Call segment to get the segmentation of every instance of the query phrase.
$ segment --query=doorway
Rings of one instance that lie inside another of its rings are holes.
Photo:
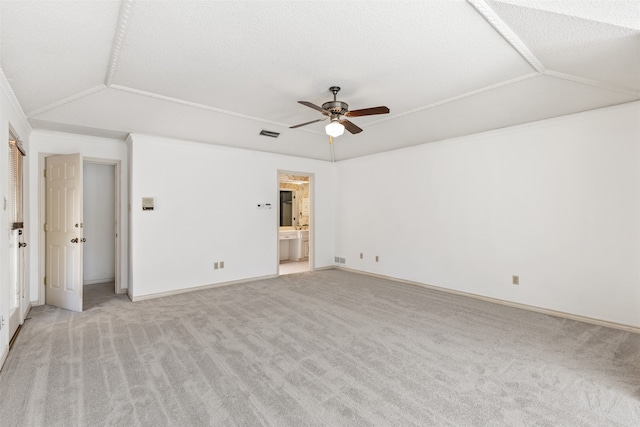
[[[85,160],[83,164],[83,235],[86,240],[82,246],[83,254],[83,310],[90,309],[116,296],[115,281],[116,270],[115,266],[116,242],[116,171],[115,165]]]
[[[121,293],[120,282],[120,253],[118,241],[120,233],[121,216],[120,193],[121,189],[120,170],[120,161],[99,159],[83,158],[81,154],[61,155],[41,154],[40,160],[45,172],[40,185],[40,215],[44,232],[40,238],[40,253],[43,260],[40,271],[44,287],[39,299],[40,303],[78,311],[92,307]]]
[[[278,274],[281,275],[298,273],[312,270],[312,236],[313,232],[312,199],[312,175],[303,173],[278,172]]]
[[[23,307],[25,294],[24,290],[25,274],[25,248],[27,244],[24,240],[23,176],[23,158],[26,154],[21,142],[14,132],[9,130],[9,197],[8,203],[9,213],[9,299],[9,317],[8,321],[10,345],[11,345],[24,319]]]

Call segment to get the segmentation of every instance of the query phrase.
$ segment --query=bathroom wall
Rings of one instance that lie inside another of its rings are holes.
[[[309,225],[310,219],[308,214],[306,215],[303,214],[303,204],[305,203],[305,199],[309,199],[310,195],[310,183],[298,184],[287,182],[281,182],[284,180],[292,180],[301,181],[310,179],[306,176],[301,176],[281,174],[280,177],[281,180],[280,184],[280,188],[287,189],[291,189],[296,191],[296,205],[295,216],[296,220],[294,225]]]

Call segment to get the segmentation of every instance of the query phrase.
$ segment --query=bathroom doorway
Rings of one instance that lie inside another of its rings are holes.
[[[311,262],[313,249],[312,240],[312,193],[312,175],[310,174],[279,171],[278,179],[278,275],[284,275],[304,272],[312,270]]]

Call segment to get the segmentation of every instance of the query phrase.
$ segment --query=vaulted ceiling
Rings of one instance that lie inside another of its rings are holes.
[[[640,1],[613,0],[591,1],[578,0],[327,1],[0,1],[1,66],[33,127],[105,136],[143,133],[327,160],[340,160],[632,101],[640,99]],[[323,122],[289,130],[289,126],[323,117],[318,112],[297,103],[300,99],[319,105],[333,97],[327,89],[335,84],[343,88],[338,97],[353,109],[385,105],[392,111],[388,115],[352,118],[365,132],[336,138],[331,152]],[[282,133],[277,139],[258,135],[263,129]]]

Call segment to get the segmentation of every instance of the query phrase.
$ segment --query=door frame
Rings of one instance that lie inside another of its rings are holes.
[[[315,174],[310,172],[306,172],[278,169],[276,175],[275,197],[276,203],[275,235],[276,249],[276,274],[280,276],[280,242],[279,237],[280,201],[280,174],[290,175],[305,176],[309,178],[309,257],[308,259],[309,271],[314,271],[315,267]]]
[[[44,175],[44,171],[46,168],[46,158],[50,156],[68,154],[70,153],[46,153],[40,152],[38,160],[38,217],[38,251],[39,255],[38,276],[38,305],[45,305],[45,296],[46,289],[44,283],[44,278],[46,274],[45,261],[46,263],[46,240],[44,226],[46,219],[46,181]],[[127,289],[122,289],[121,276],[122,267],[121,262],[121,249],[120,240],[122,237],[122,226],[123,220],[121,210],[121,203],[122,185],[121,172],[122,164],[121,160],[115,159],[109,159],[83,156],[83,162],[111,165],[114,166],[115,179],[114,204],[115,209],[114,216],[116,222],[115,225],[115,280],[114,293],[119,294],[125,293]]]

